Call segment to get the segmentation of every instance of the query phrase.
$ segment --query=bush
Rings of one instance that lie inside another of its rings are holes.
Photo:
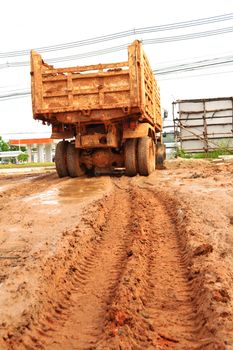
[[[25,153],[21,153],[17,158],[18,161],[21,162],[27,162],[29,155]]]
[[[182,149],[178,147],[177,148],[174,155],[176,159],[177,157],[186,158],[188,159],[192,157],[192,155],[188,153],[187,153]]]

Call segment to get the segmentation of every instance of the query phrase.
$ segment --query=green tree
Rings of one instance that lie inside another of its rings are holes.
[[[13,151],[17,151],[21,150],[22,152],[26,152],[26,147],[24,146],[19,146],[21,147],[14,145],[10,145],[10,150]]]
[[[17,157],[18,161],[22,162],[26,162],[28,159],[29,155],[25,153],[22,153]]]
[[[10,148],[9,143],[5,142],[0,135],[0,150],[1,152],[8,151],[9,151]]]

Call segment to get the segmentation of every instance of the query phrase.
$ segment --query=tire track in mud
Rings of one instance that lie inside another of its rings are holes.
[[[42,190],[62,181],[61,179],[58,179],[55,173],[48,173],[42,174],[28,176],[28,175],[13,178],[6,178],[0,188],[1,189],[0,193],[1,203],[6,199],[7,203],[11,200],[15,201],[19,196],[19,198],[24,197],[36,192],[40,192]]]
[[[150,239],[153,246],[149,254],[151,263],[148,266],[148,276],[152,285],[149,285],[146,306],[146,311],[150,316],[154,323],[154,327],[157,331],[157,339],[155,343],[162,347],[189,349],[196,345],[199,337],[198,330],[199,322],[196,322],[196,306],[193,302],[193,292],[189,285],[187,265],[185,261],[185,252],[181,249],[177,235],[176,229],[168,214],[156,197],[148,206],[153,205],[155,212],[154,219],[151,214],[151,221],[152,227],[150,231]]]
[[[202,311],[202,305],[205,301],[200,292],[201,286],[189,281],[189,264],[190,260],[185,243],[185,238],[177,226],[175,219],[177,210],[174,204],[155,192],[129,185],[124,179],[114,180],[116,188],[99,210],[99,215],[104,214],[104,223],[97,227],[92,225],[93,237],[82,254],[77,254],[77,259],[70,269],[70,282],[65,284],[59,280],[59,271],[54,283],[50,286],[56,299],[56,289],[59,296],[57,300],[48,300],[47,304],[52,306],[43,309],[37,318],[27,327],[21,338],[9,340],[9,349],[22,350],[44,349],[48,350],[121,349],[150,349],[163,350],[168,349],[187,350],[208,349],[223,350],[224,348],[205,327],[206,316]],[[86,226],[90,225],[91,220],[90,216],[85,219]]]
[[[52,342],[46,342],[45,348],[49,350],[57,349],[61,346],[66,349],[84,349],[96,346],[96,342],[101,336],[103,332],[105,317],[107,310],[113,296],[121,274],[122,274],[126,257],[126,248],[128,244],[127,227],[128,223],[129,199],[127,194],[121,194],[114,197],[108,217],[106,219],[106,224],[101,228],[102,232],[97,243],[94,244],[89,253],[84,259],[83,262],[77,265],[75,273],[76,285],[72,291],[72,296],[71,300],[74,306],[71,311],[72,312],[69,318],[65,323],[60,334],[55,335],[56,340],[54,343],[54,335]],[[121,212],[120,219],[116,216],[116,212]]]
[[[133,188],[131,221],[135,223],[131,232],[134,236],[131,248],[131,256],[128,260],[126,267],[111,307],[110,317],[111,321],[107,326],[105,339],[99,343],[98,349],[156,349],[160,350],[169,349],[185,350],[198,349],[221,350],[225,348],[205,326],[206,316],[202,309],[205,299],[200,292],[201,286],[195,284],[189,280],[189,269],[190,259],[185,242],[185,238],[176,225],[176,216],[177,210],[173,203],[160,195],[145,189]],[[108,338],[110,333],[114,338]]]
[[[198,324],[195,320],[196,309],[195,305],[192,301],[192,291],[188,282],[187,269],[187,265],[184,261],[184,253],[180,248],[176,230],[168,214],[158,198],[154,197],[153,200],[149,200],[146,205],[147,227],[150,237],[148,237],[151,244],[150,250],[148,255],[149,259],[147,277],[149,282],[147,292],[145,306],[145,312],[153,321],[153,327],[157,332],[155,344],[162,347],[178,348],[189,349],[197,343],[198,334],[197,330]]]
[[[56,309],[48,312],[45,310],[39,321],[35,323],[32,330],[27,330],[21,341],[21,346],[17,340],[17,345],[11,342],[11,349],[45,349],[51,350],[64,348],[68,350],[75,349],[88,349],[95,348],[96,344],[104,334],[104,330],[106,319],[106,314],[113,298],[121,275],[124,270],[124,266],[128,256],[127,254],[131,239],[128,233],[128,214],[130,207],[129,192],[112,195],[108,203],[108,212],[105,218],[105,223],[97,229],[99,231],[97,237],[93,237],[92,243],[84,254],[73,268],[72,281],[72,287],[69,291],[70,296],[67,296],[66,286],[64,284],[64,296]],[[58,286],[59,290],[63,286]]]

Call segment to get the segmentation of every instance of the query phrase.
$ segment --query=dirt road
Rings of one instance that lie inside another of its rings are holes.
[[[170,161],[165,170],[154,172],[150,177],[120,178],[105,177],[77,179],[58,179],[55,173],[24,176],[0,177],[1,244],[0,248],[1,280],[0,305],[1,309],[0,332],[0,349],[44,349],[48,350],[99,349],[177,349],[182,350],[207,349],[212,350],[233,349],[232,297],[233,263],[232,257],[233,229],[233,169],[232,164],[215,165],[208,162]]]

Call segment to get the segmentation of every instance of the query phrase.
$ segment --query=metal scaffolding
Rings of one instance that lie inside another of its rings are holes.
[[[180,148],[186,152],[207,152],[219,149],[226,150],[231,153],[233,149],[233,97],[223,97],[221,98],[198,99],[184,100],[178,100],[173,103],[173,111],[174,133],[176,143],[180,145]]]

